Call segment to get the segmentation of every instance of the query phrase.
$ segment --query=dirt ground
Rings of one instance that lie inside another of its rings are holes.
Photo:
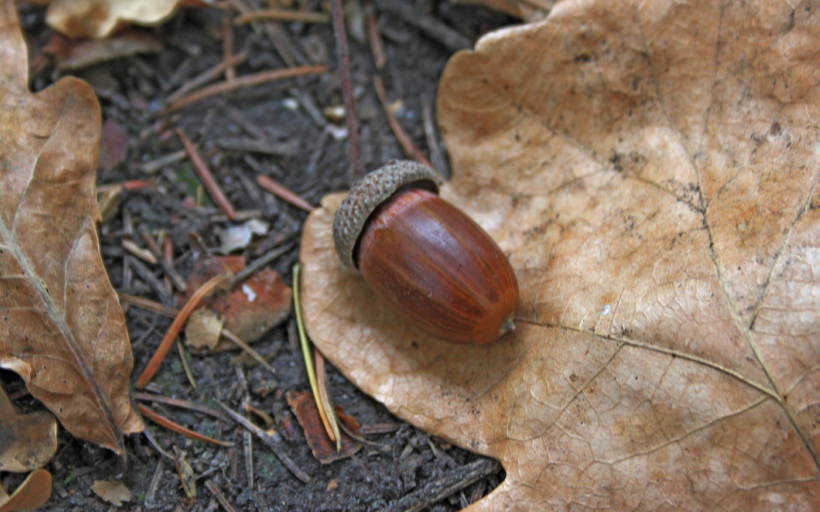
[[[187,9],[159,29],[141,29],[161,42],[161,51],[102,62],[71,73],[89,80],[101,99],[104,121],[115,120],[128,134],[127,154],[121,163],[99,170],[98,185],[154,179],[157,186],[124,192],[120,208],[100,227],[103,256],[113,285],[119,291],[163,301],[137,274],[125,271],[122,240],[131,229],[166,230],[174,240],[176,269],[185,277],[191,270],[189,231],[198,233],[208,248],[219,247],[218,232],[229,225],[198,186],[189,158],[182,158],[146,172],[144,167],[183,148],[173,129],[181,126],[194,141],[237,210],[258,210],[272,230],[244,250],[249,262],[277,244],[290,248],[269,265],[291,284],[291,266],[298,260],[299,236],[306,213],[255,187],[257,174],[268,174],[315,205],[327,193],[348,189],[346,140],[336,140],[320,110],[342,104],[330,24],[283,24],[295,45],[309,61],[329,64],[331,73],[252,87],[195,104],[162,118],[156,113],[171,92],[223,60],[222,13],[215,9]],[[393,417],[384,407],[359,391],[332,367],[328,369],[329,388],[335,401],[363,425],[379,425],[386,433],[366,436],[369,443],[353,457],[322,465],[313,456],[286,400],[288,390],[310,390],[292,316],[253,345],[263,355],[270,356],[275,376],[262,366],[238,368],[231,363],[237,351],[188,358],[199,387],[195,392],[188,383],[176,348],[169,354],[149,389],[162,395],[211,404],[215,398],[237,410],[248,388],[251,404],[274,417],[283,437],[282,448],[312,480],[304,485],[278,461],[271,450],[255,439],[252,448],[253,483],[246,472],[244,430],[236,424],[175,407],[152,403],[153,409],[192,429],[236,444],[229,449],[190,440],[148,422],[154,437],[167,450],[182,449],[197,476],[197,498],[185,497],[174,463],[160,455],[141,434],[127,440],[129,465],[124,480],[133,493],[126,510],[205,511],[225,509],[204,484],[211,480],[236,511],[301,510],[381,510],[401,502],[403,510],[425,502],[412,493],[480,458],[436,439]],[[423,152],[429,153],[422,122],[423,101],[433,104],[440,75],[452,51],[392,12],[377,12],[388,60],[382,73],[391,101],[401,101],[397,118]],[[45,511],[106,511],[114,508],[91,492],[92,483],[118,473],[118,458],[110,452],[74,438],[61,429],[59,451],[47,468],[54,474],[54,493]],[[368,170],[403,154],[385,118],[371,83],[376,70],[368,43],[351,38],[351,65],[361,130],[362,157]],[[515,21],[479,7],[432,0],[404,2],[446,23],[473,42],[482,34]],[[126,313],[135,359],[134,379],[144,368],[172,320],[150,311],[131,306]],[[266,31],[244,26],[235,28],[235,52],[248,51],[249,59],[237,68],[238,76],[284,66]],[[458,510],[488,494],[505,476],[498,468],[492,474],[434,504],[429,511]],[[52,36],[39,7],[22,5],[21,17],[34,60]],[[3,371],[0,378],[23,410],[42,408],[25,393],[17,376]],[[64,74],[46,61],[33,69],[32,88],[39,91]],[[283,144],[282,155],[243,150],[236,142],[261,139]],[[185,197],[201,198],[201,207],[184,207]],[[8,474],[3,483],[15,488],[21,477]],[[162,280],[160,267],[149,267]]]

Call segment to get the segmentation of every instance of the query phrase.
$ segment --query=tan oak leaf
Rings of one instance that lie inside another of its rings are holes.
[[[123,313],[103,265],[95,224],[100,216],[95,196],[96,161],[100,137],[100,107],[90,86],[75,78],[66,78],[35,96],[27,90],[28,70],[26,51],[13,0],[0,0],[0,185],[0,366],[20,374],[32,395],[43,402],[73,435],[123,453],[123,434],[142,431],[143,423],[131,406],[129,384],[133,361]]]
[[[333,252],[331,221],[340,196],[329,196],[307,221],[302,246],[304,308],[309,335],[330,360],[356,384],[403,419],[459,445],[500,460],[507,472],[504,482],[470,510],[536,509],[685,510],[812,510],[820,507],[820,164],[820,9],[818,2],[748,1],[594,1],[560,1],[544,21],[486,35],[472,52],[460,52],[448,63],[439,90],[439,119],[453,162],[453,178],[441,193],[483,225],[510,257],[523,293],[516,332],[487,347],[454,346],[431,339],[405,324],[373,295],[358,276],[342,272]]]

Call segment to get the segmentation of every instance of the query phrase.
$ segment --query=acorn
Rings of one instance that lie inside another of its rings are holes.
[[[359,272],[378,297],[388,303],[406,322],[442,340],[464,344],[483,344],[492,342],[514,328],[513,322],[519,303],[519,289],[515,274],[506,256],[488,234],[464,213],[438,196],[439,175],[433,169],[412,161],[392,162],[368,174],[356,184],[342,203],[334,219],[333,231],[336,250],[344,268]]]

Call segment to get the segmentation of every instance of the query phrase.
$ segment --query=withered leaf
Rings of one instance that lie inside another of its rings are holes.
[[[17,489],[9,496],[3,487],[0,485],[0,512],[13,512],[33,510],[43,506],[50,499],[52,487],[52,478],[50,473],[42,468],[38,468],[31,473]]]
[[[454,346],[430,339],[405,324],[370,292],[359,276],[342,273],[334,255],[330,224],[338,196],[327,198],[309,220],[303,237],[304,305],[309,335],[336,367],[399,416],[440,437],[500,460],[507,471],[505,482],[470,510],[536,509],[687,510],[817,509],[820,505],[820,202],[820,58],[820,7],[816,3],[662,1],[560,2],[543,22],[494,33],[479,41],[475,52],[458,53],[447,66],[439,90],[439,120],[453,160],[453,178],[441,193],[483,225],[510,256],[523,292],[517,331],[496,343],[479,347]]]
[[[117,507],[121,507],[123,503],[131,500],[131,492],[122,481],[97,480],[93,484],[91,488],[93,492],[103,500]]]
[[[27,414],[18,414],[4,390],[0,386],[0,471],[19,472],[27,472],[43,466],[51,460],[57,449],[57,423],[55,418],[52,414],[45,411],[40,411]]]
[[[204,307],[220,315],[224,322],[223,327],[248,343],[256,341],[272,328],[282,322],[290,314],[292,289],[283,283],[281,276],[275,271],[267,268],[255,273],[229,290],[218,290],[202,302]],[[233,256],[215,257],[205,251],[195,251],[192,271],[187,282],[188,291],[197,289],[208,280],[227,271],[235,274],[245,268],[245,258],[241,256]],[[210,351],[217,352],[237,348],[231,341],[222,340]]]
[[[123,453],[122,434],[142,431],[142,422],[130,405],[129,378],[133,363],[124,317],[100,257],[95,222],[100,218],[94,192],[97,149],[100,135],[100,109],[92,90],[80,81],[69,77],[36,95],[28,93],[26,49],[12,0],[1,0],[0,5],[0,229],[0,366],[16,372],[24,379],[32,395],[43,402],[73,435]]]
[[[326,464],[349,457],[359,451],[362,447],[361,443],[342,433],[341,451],[337,451],[335,441],[331,441],[328,435],[319,413],[314,395],[310,392],[289,391],[286,396],[287,401],[294,413],[305,434],[306,440],[315,458],[322,464]],[[336,406],[336,410],[339,415],[339,421],[345,422],[345,426],[352,426],[358,431],[358,422],[349,415],[344,414],[340,406]]]
[[[59,32],[70,37],[104,38],[108,36],[117,29],[128,24],[151,26],[158,25],[169,19],[184,0],[52,0],[48,9],[46,20],[49,25]]]

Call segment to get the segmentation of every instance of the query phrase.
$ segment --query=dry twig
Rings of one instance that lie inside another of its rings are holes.
[[[330,17],[324,13],[275,9],[267,9],[241,15],[235,18],[233,22],[236,25],[242,25],[257,21],[296,21],[308,23],[330,23]]]
[[[146,417],[163,427],[192,439],[225,447],[229,447],[234,446],[234,443],[216,439],[203,435],[176,423],[169,419],[157,413],[151,409],[141,404],[137,404],[137,409]]]
[[[262,84],[278,80],[308,75],[322,74],[328,70],[325,66],[304,66],[291,68],[273,70],[242,76],[230,82],[221,82],[199,90],[174,101],[159,112],[159,115],[165,115],[178,109],[210,97],[234,91],[243,88]]]
[[[236,216],[236,212],[233,206],[213,176],[191,140],[187,136],[182,128],[178,128],[177,133],[181,140],[186,151],[190,157],[197,175],[215,202],[223,212],[229,219],[234,220]]]
[[[390,108],[387,96],[381,76],[377,75],[374,78],[374,84],[377,95],[383,107],[384,112],[390,126],[395,135],[408,157],[412,158],[422,164],[433,167],[431,163],[407,134],[393,114]]]
[[[200,304],[203,299],[211,293],[219,286],[229,279],[229,274],[222,274],[211,279],[204,284],[194,293],[177,316],[151,359],[135,385],[136,389],[142,389],[153,377],[177,336],[193,310]]]

